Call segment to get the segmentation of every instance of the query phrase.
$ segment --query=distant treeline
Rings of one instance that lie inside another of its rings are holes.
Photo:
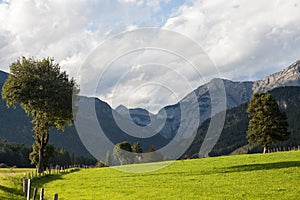
[[[6,141],[0,141],[0,167],[9,167],[14,166],[22,168],[23,166],[24,168],[31,167],[35,167],[31,162],[29,158],[29,155],[32,150],[32,148],[24,145],[24,144],[9,143]],[[70,155],[69,152],[62,148],[54,148],[54,151],[53,156],[49,161],[49,166],[54,166],[59,165],[61,166],[66,165],[72,165],[76,164],[85,165],[95,165],[96,161],[95,159],[83,157],[79,157],[73,154]]]

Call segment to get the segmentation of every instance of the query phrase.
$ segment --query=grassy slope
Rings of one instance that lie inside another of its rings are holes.
[[[165,168],[154,172],[144,173],[128,173],[117,170],[113,168],[89,169],[85,169],[57,176],[50,176],[35,180],[34,185],[40,187],[45,187],[46,194],[47,199],[52,199],[54,193],[59,193],[59,200],[68,199],[136,199],[204,199],[297,199],[300,192],[300,151],[275,153],[264,155],[248,155],[221,157],[181,161],[177,161]],[[120,167],[133,168],[147,168],[153,165],[161,165],[161,163],[126,166]],[[0,183],[1,190],[3,190]]]
[[[136,174],[122,172],[112,168],[92,169],[82,170],[59,177],[59,179],[50,182],[43,180],[36,182],[40,187],[42,183],[46,189],[46,194],[51,196],[55,193],[58,193],[60,199],[195,199],[195,198],[208,199],[298,199],[300,191],[300,151],[296,152],[278,153],[263,155],[248,155],[228,157],[223,157],[193,160],[177,161],[166,168],[153,172],[148,173]],[[149,164],[141,166],[149,168]]]
[[[31,169],[20,169],[10,168],[6,168],[4,169],[0,169],[0,199],[3,200],[24,200],[23,194],[22,191],[22,184],[21,180],[23,176],[24,172],[31,171],[33,170]]]

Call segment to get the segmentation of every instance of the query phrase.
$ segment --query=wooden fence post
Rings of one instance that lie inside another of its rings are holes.
[[[44,188],[41,188],[40,195],[40,200],[44,200]]]
[[[27,200],[30,200],[30,193],[31,185],[31,181],[32,180],[28,179],[28,183],[27,188],[28,186],[27,191]]]
[[[33,196],[32,199],[35,200],[36,200],[37,190],[37,188],[34,188],[33,192]]]
[[[23,189],[24,197],[28,196],[25,194],[27,194],[27,190],[26,177],[26,173],[24,173],[23,180]]]
[[[55,194],[54,196],[54,200],[58,200],[58,194]]]

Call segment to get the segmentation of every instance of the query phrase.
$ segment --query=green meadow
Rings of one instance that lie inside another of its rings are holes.
[[[0,168],[0,199],[3,200],[20,200],[18,199],[22,200],[26,199],[23,197],[22,188],[22,179],[24,172],[28,172],[33,170],[31,169],[9,168]]]
[[[33,180],[33,186],[38,188],[45,187],[45,199],[53,199],[53,194],[58,193],[60,200],[87,199],[85,200],[96,199],[299,199],[300,189],[300,151],[293,151],[289,152],[285,152],[266,154],[258,154],[234,156],[228,156],[170,162],[168,166],[156,171],[141,173],[129,173],[121,170],[136,169],[151,169],[151,167],[166,164],[164,163],[154,163],[104,168],[75,170],[72,172],[55,175],[48,175],[41,178],[37,178]],[[0,192],[0,199],[23,199],[21,189],[21,185],[22,169],[12,172],[8,169],[1,169]]]

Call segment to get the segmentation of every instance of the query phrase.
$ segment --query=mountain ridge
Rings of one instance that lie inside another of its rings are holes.
[[[234,108],[240,105],[249,101],[254,93],[262,92],[266,92],[279,87],[288,86],[300,86],[300,59],[286,68],[279,72],[270,75],[260,80],[254,81],[233,81],[225,79],[216,78],[207,83],[200,86],[196,89],[189,93],[176,104],[166,106],[159,111],[152,119],[159,116],[163,112],[167,112],[167,121],[165,126],[160,132],[165,138],[169,139],[173,138],[177,131],[179,126],[180,120],[180,110],[179,106],[181,103],[190,104],[193,100],[194,96],[198,98],[200,114],[200,122],[199,126],[206,120],[211,117],[218,113],[211,113],[211,100],[209,92],[209,86],[217,80],[221,80],[223,81],[226,93],[226,100],[227,104],[226,109]],[[136,115],[134,121],[144,122],[144,121],[136,119],[140,116]],[[218,101],[222,101],[222,97],[218,97],[214,100]],[[148,124],[143,124],[141,125],[145,126]]]
[[[260,80],[254,82],[253,87],[253,89],[254,93],[265,92],[266,92],[277,87],[290,86],[299,86],[300,84],[300,59],[292,64],[288,67],[279,72],[270,75]]]
[[[132,143],[136,141],[140,142],[144,150],[153,145],[158,149],[162,147],[172,140],[176,135],[180,127],[182,114],[180,108],[181,104],[187,105],[189,112],[195,112],[193,107],[189,108],[188,105],[192,104],[193,96],[197,98],[199,109],[199,126],[216,113],[212,113],[211,102],[211,95],[209,89],[215,82],[222,80],[226,91],[226,109],[237,107],[249,101],[254,91],[264,91],[273,89],[279,87],[292,85],[296,86],[300,86],[299,76],[300,61],[296,61],[291,65],[288,68],[257,81],[244,81],[236,82],[224,79],[214,79],[191,92],[174,105],[169,105],[164,107],[156,114],[152,114],[145,109],[141,108],[133,108],[129,109],[124,106],[114,109],[111,108],[109,104],[97,98],[80,97],[83,99],[94,99],[95,103],[95,108],[97,117],[106,134],[114,144],[126,140]],[[11,142],[24,143],[30,146],[33,142],[32,126],[30,119],[18,105],[16,110],[6,108],[5,101],[0,97],[0,139]],[[70,152],[78,155],[91,157],[91,155],[83,144],[77,132],[76,127],[72,126],[66,128],[65,134],[59,131],[53,131],[50,135],[50,143],[54,143],[58,147],[64,148]],[[156,137],[140,138],[132,136],[122,130],[115,121],[115,115],[129,131],[137,132],[137,134],[147,134],[153,132],[158,133]],[[0,70],[0,88],[8,76],[8,74]],[[151,125],[164,120],[165,122],[162,127],[158,126],[151,127]],[[132,121],[143,130],[147,128],[146,132],[141,132],[137,131]],[[193,134],[194,129],[188,129],[189,125],[184,134],[188,135]],[[86,112],[82,119],[88,120],[90,114]],[[222,97],[216,97],[215,101],[223,101]],[[193,119],[186,118],[185,121],[193,123]],[[127,112],[127,116],[123,115]],[[121,112],[122,108],[124,112]]]

